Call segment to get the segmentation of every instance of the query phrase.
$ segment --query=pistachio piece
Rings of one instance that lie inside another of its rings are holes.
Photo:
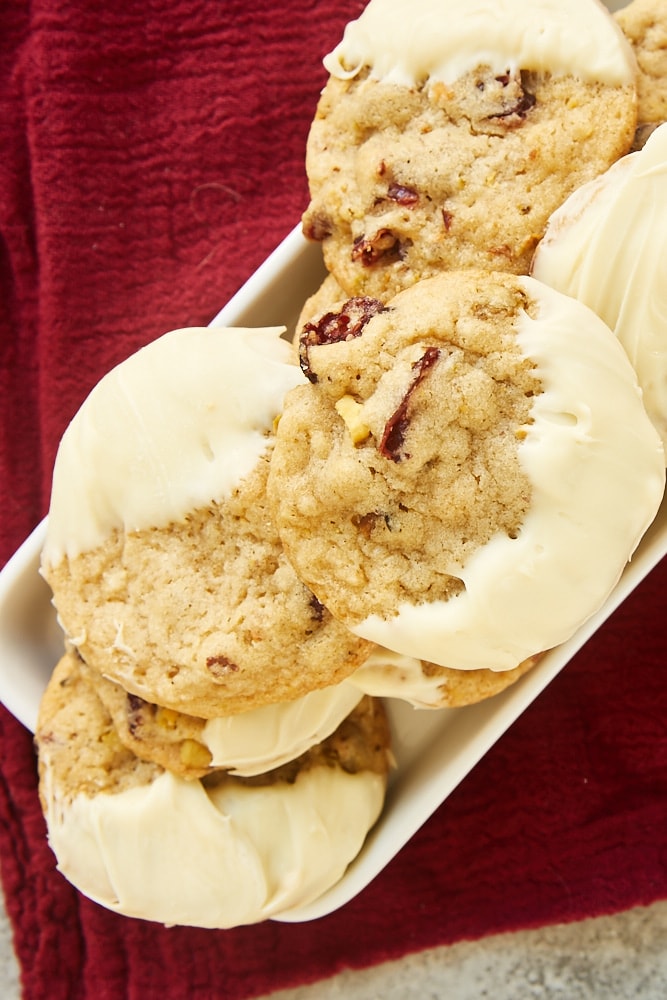
[[[335,404],[335,408],[345,423],[350,434],[353,444],[359,444],[370,435],[370,429],[364,421],[362,417],[363,406],[359,403],[350,395],[345,395],[338,400]]]

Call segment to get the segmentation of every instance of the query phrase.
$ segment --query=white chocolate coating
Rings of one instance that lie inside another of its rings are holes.
[[[622,347],[606,325],[588,307],[528,277],[520,279],[530,298],[540,304],[537,320],[522,314],[517,321],[517,338],[523,354],[534,362],[544,390],[535,399],[518,456],[532,487],[531,505],[517,538],[498,533],[463,566],[443,566],[443,570],[461,578],[466,590],[448,601],[399,605],[393,617],[370,616],[353,631],[395,651],[453,668],[505,670],[566,640],[604,603],[641,538],[657,513],[666,483],[662,442],[645,412],[634,372]]]
[[[421,660],[380,647],[373,651],[365,662],[348,679],[348,683],[357,687],[363,693],[377,697],[394,698],[407,702],[417,708],[438,708],[442,707],[441,677],[425,675]]]
[[[223,767],[236,775],[251,776],[263,773],[295,758],[330,735],[358,704],[363,694],[361,688],[345,682],[334,686],[312,691],[292,702],[266,705],[238,715],[207,720],[201,738],[212,754],[211,765]]]
[[[323,61],[329,74],[345,79],[355,76],[363,66],[369,66],[374,78],[410,87],[428,79],[450,83],[480,65],[489,65],[498,72],[519,69],[571,74],[585,80],[617,85],[633,83],[636,62],[629,44],[605,7],[597,0],[493,0],[371,0],[360,16],[346,26],[342,41]]]
[[[652,133],[643,149],[624,157],[600,177],[577,190],[552,217],[543,240],[536,253],[533,265],[533,276],[555,288],[575,297],[590,307],[613,329],[626,351],[637,374],[647,410],[667,447],[667,124],[663,124]]]
[[[65,555],[73,557],[102,543],[116,529],[128,531],[165,526],[193,510],[229,495],[237,483],[252,469],[265,449],[274,418],[281,412],[285,392],[305,379],[298,367],[289,363],[291,347],[280,337],[285,328],[237,329],[211,327],[176,330],[157,339],[108,372],[90,393],[64,433],[56,456],[43,564],[56,565]]]
[[[384,796],[384,778],[369,771],[349,775],[339,768],[318,767],[302,773],[295,783],[253,787],[224,784],[208,792],[200,782],[181,780],[167,771],[151,783],[113,794],[103,793],[92,798],[80,794],[67,804],[53,793],[47,756],[44,761],[49,841],[58,860],[58,869],[84,894],[115,912],[164,923],[219,928],[251,924],[313,900],[341,878],[349,862],[356,856],[381,809]]]

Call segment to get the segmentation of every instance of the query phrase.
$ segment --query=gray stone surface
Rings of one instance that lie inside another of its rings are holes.
[[[19,970],[13,946],[12,933],[5,909],[4,900],[0,893],[0,999],[5,1000],[15,1000],[20,997],[19,980]]]

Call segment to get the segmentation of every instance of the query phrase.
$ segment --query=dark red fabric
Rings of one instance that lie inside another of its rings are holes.
[[[325,75],[320,60],[362,5],[354,0],[281,0],[115,0],[6,0],[0,7],[0,403],[2,407],[0,555],[3,563],[45,512],[56,445],[68,420],[102,372],[142,344],[175,326],[206,323],[297,221],[307,199],[303,162],[306,133]],[[115,916],[82,898],[56,873],[37,799],[35,765],[30,734],[0,708],[0,843],[2,874],[26,998],[56,1000],[244,998],[458,939],[620,910],[667,896],[667,762],[664,599],[667,565],[661,565],[496,746],[372,885],[342,910],[308,925],[267,924],[224,932],[172,929]]]

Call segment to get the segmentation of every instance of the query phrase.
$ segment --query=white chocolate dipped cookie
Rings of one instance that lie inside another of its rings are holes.
[[[154,764],[141,761],[120,742],[106,710],[80,672],[77,654],[69,651],[58,664],[42,700],[36,733],[40,776],[40,794],[50,842],[62,874],[89,898],[118,913],[163,923],[222,928],[254,923],[313,900],[341,878],[382,809],[389,759],[388,726],[380,703],[367,697],[329,740],[289,766],[251,780],[219,774],[203,781],[186,781]]]
[[[578,186],[595,176],[630,149],[636,126],[635,62],[630,46],[612,17],[597,0],[505,0],[493,4],[480,0],[371,0],[358,19],[347,25],[342,41],[323,61],[329,73],[309,134],[305,159],[311,199],[302,220],[305,236],[322,242],[325,265],[348,296],[370,295],[382,299],[417,281],[445,269],[471,267],[526,273],[550,213]]]
[[[271,461],[268,494],[286,554],[307,586],[352,631],[394,651],[452,669],[509,670],[569,637],[606,599],[660,505],[665,479],[663,446],[644,409],[635,374],[617,339],[593,311],[529,277],[468,270],[422,280],[384,305],[366,299],[354,300],[334,319],[309,324],[301,338],[301,361],[310,383],[288,392]]]
[[[643,148],[626,156],[602,176],[575,192],[551,218],[543,241],[533,261],[533,275],[540,280],[588,305],[614,330],[635,369],[643,394],[646,408],[667,447],[667,124],[662,124],[651,134]]]
[[[289,362],[293,349],[280,337],[282,329],[246,330],[195,328],[168,333],[123,362],[97,384],[65,432],[56,459],[42,571],[53,590],[55,607],[69,641],[103,674],[146,701],[206,719],[298,698],[312,690],[338,683],[364,660],[370,646],[337,623],[296,576],[286,557],[268,512],[265,493],[274,425],[287,390],[305,380],[298,367]]]

